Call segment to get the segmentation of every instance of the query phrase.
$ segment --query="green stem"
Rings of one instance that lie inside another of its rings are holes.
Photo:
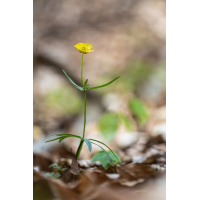
[[[84,138],[85,133],[86,119],[86,91],[84,91],[84,122],[83,135],[83,140]]]
[[[85,140],[81,140],[79,144],[79,146],[76,153],[75,158],[77,160],[79,156],[82,149],[82,148],[84,141]]]
[[[86,91],[84,91],[84,123],[83,132],[83,136],[79,144],[79,146],[76,153],[75,159],[77,160],[79,156],[82,149],[82,148],[84,141],[85,132],[86,120]]]
[[[83,78],[83,61],[84,53],[82,53],[82,63],[81,74],[82,86],[84,85]]]
[[[84,89],[84,123],[83,132],[83,136],[79,144],[79,146],[76,153],[76,157],[75,155],[76,160],[77,160],[79,156],[82,149],[82,148],[84,141],[85,132],[86,120],[86,92]],[[83,80],[83,58],[84,54],[82,52],[82,64],[81,73],[82,85],[84,85]]]

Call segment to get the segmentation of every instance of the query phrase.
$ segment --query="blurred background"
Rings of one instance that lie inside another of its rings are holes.
[[[34,19],[33,24],[34,28],[33,49],[34,64],[33,77],[34,112],[33,123],[33,153],[48,153],[57,157],[68,158],[68,152],[71,147],[74,154],[80,141],[73,138],[66,139],[60,144],[56,141],[49,144],[44,141],[51,139],[53,134],[66,133],[82,135],[83,123],[83,93],[73,87],[61,70],[64,69],[76,84],[81,85],[81,55],[74,45],[78,43],[89,43],[93,45],[94,52],[84,55],[84,80],[88,79],[91,87],[106,83],[118,76],[122,77],[107,87],[100,89],[87,91],[87,113],[86,138],[97,139],[107,144],[118,152],[123,161],[140,162],[140,159],[145,160],[148,156],[141,151],[141,147],[135,150],[125,149],[130,145],[139,141],[144,143],[153,138],[160,139],[161,143],[165,142],[166,136],[166,60],[166,0],[104,0],[100,1],[84,0],[33,0],[33,7]],[[100,149],[94,146],[91,154],[85,144],[80,156],[81,160],[90,160],[94,154]]]

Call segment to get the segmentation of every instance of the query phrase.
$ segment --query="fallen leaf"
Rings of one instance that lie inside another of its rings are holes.
[[[77,160],[76,161],[74,157],[71,152],[72,163],[71,164],[70,171],[72,174],[77,175],[80,173],[80,170]],[[72,148],[71,151],[72,153]]]

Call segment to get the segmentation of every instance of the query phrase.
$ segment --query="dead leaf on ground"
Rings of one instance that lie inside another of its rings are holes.
[[[50,170],[49,166],[54,163],[54,160],[51,155],[44,153],[34,153],[33,156],[33,165],[34,167],[38,167],[40,171],[42,171],[49,172]]]

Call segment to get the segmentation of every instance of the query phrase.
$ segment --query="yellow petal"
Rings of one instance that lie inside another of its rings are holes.
[[[87,53],[95,51],[91,49],[94,47],[90,44],[88,43],[79,43],[75,45],[74,46],[80,51],[78,52]]]

